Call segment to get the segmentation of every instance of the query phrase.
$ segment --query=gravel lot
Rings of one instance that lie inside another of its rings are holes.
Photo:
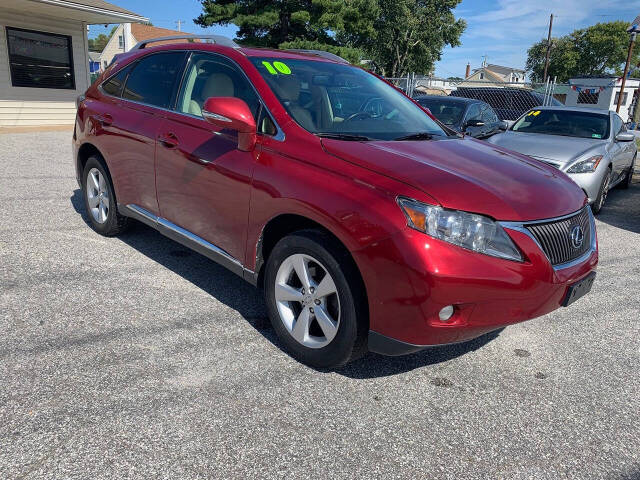
[[[571,307],[463,345],[443,347],[401,358],[370,355],[340,371],[324,373],[307,368],[283,353],[271,329],[266,326],[264,306],[258,291],[210,261],[140,225],[121,238],[105,239],[88,228],[71,161],[70,132],[0,134],[0,479],[131,478],[333,478],[640,479],[640,183],[628,191],[614,190],[598,221],[601,261],[593,293]]]

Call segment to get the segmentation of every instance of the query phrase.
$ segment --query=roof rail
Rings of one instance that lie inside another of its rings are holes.
[[[221,35],[194,35],[184,34],[186,35],[167,36],[154,38],[142,41],[136,44],[132,49],[133,50],[144,49],[148,44],[153,43],[170,40],[184,40],[195,39],[210,40],[204,43],[213,43],[238,49],[239,45],[229,38]]]
[[[304,49],[288,49],[285,51],[300,53],[304,53],[317,56],[342,63],[351,63],[339,56],[329,52],[320,50]]]

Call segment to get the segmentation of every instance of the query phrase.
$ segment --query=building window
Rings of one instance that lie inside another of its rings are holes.
[[[70,36],[6,27],[10,69],[12,85],[16,87],[25,87],[63,89],[75,89],[75,83],[72,52],[72,40]]]
[[[597,93],[592,93],[584,91],[583,92],[579,92],[578,97],[577,103],[580,104],[598,104],[599,98],[599,92]]]
[[[624,92],[624,93],[622,97],[622,101],[621,105],[626,105],[627,103],[628,96],[628,92]],[[620,92],[616,92],[615,96],[614,105],[617,105],[619,100]]]
[[[479,77],[481,80],[484,79],[484,73],[480,73],[480,77]]]
[[[119,48],[124,48],[124,43],[123,36],[121,35],[118,36]]]

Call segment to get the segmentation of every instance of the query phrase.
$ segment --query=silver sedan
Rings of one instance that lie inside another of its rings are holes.
[[[488,142],[529,156],[553,166],[568,174],[584,191],[588,198],[594,213],[598,213],[604,204],[609,189],[619,184],[625,189],[631,182],[637,151],[634,135],[628,132],[621,118],[615,112],[575,107],[537,107],[524,114],[506,132],[491,137]]]

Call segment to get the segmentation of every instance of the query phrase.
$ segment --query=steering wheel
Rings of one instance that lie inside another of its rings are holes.
[[[353,114],[348,117],[344,120],[344,122],[348,122],[353,120],[357,118],[373,118],[373,115],[369,112],[364,111],[360,111]]]

